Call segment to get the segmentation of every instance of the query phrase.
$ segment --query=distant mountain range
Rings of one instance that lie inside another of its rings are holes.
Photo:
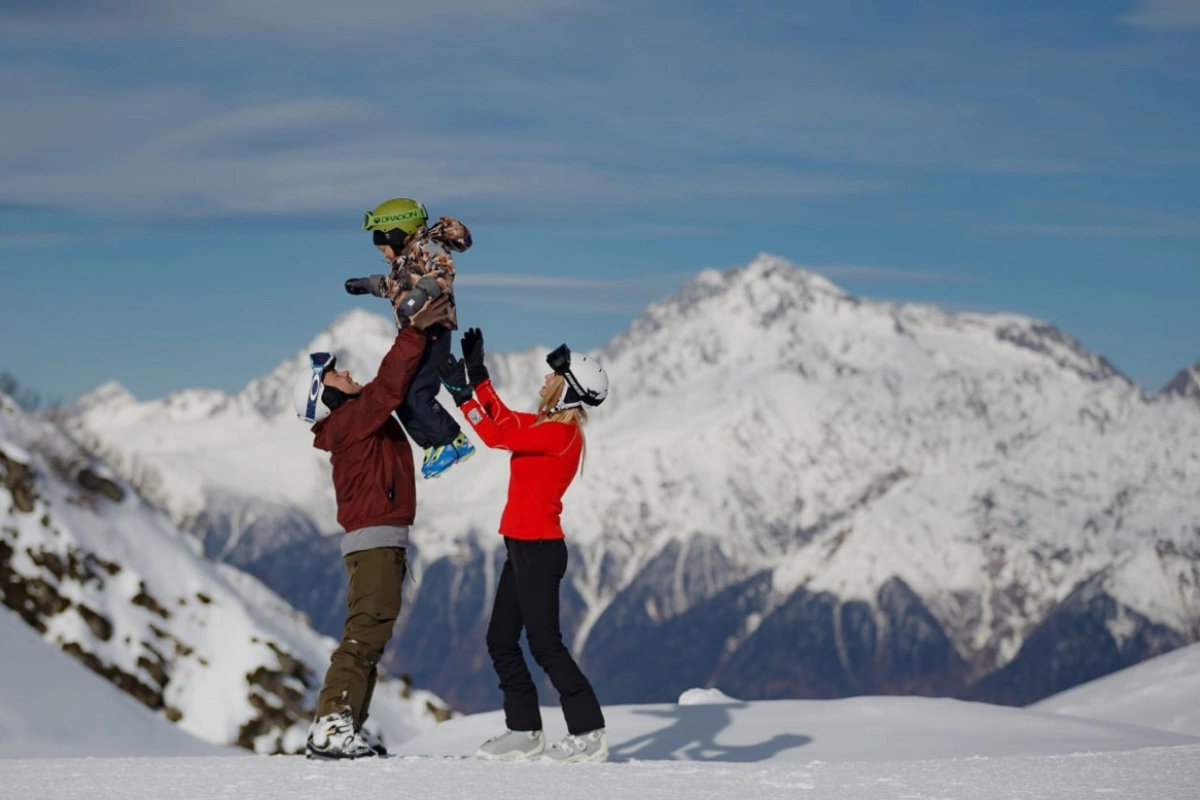
[[[671,700],[690,686],[714,686],[745,699],[903,693],[954,695],[1020,705],[1200,639],[1200,408],[1196,365],[1152,396],[1051,324],[1012,314],[949,313],[933,306],[891,304],[854,297],[820,276],[770,255],[742,268],[701,272],[677,295],[655,304],[597,354],[613,378],[613,392],[589,424],[586,469],[567,495],[564,519],[572,563],[564,589],[564,626],[605,703]],[[300,351],[237,395],[192,390],[143,404],[112,383],[80,399],[66,426],[123,474],[134,477],[207,552],[261,578],[332,634],[339,623],[343,583],[327,460],[291,411],[286,389],[312,349],[331,349],[360,379],[372,376],[395,331],[388,319],[356,311],[343,316]],[[416,582],[389,663],[464,710],[494,708],[500,701],[482,639],[502,552],[496,530],[508,480],[506,454],[489,450],[434,482],[421,482],[413,558]],[[488,354],[488,363],[502,395],[516,408],[534,406],[546,350]]]

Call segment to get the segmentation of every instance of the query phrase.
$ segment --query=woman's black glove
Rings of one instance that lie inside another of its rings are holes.
[[[464,361],[455,357],[453,354],[449,354],[439,370],[439,377],[442,384],[448,390],[457,406],[461,406],[472,397],[472,389],[467,379],[467,369]]]
[[[471,387],[476,387],[483,382],[489,379],[489,374],[484,362],[484,349],[483,334],[479,328],[469,328],[461,339],[461,346],[469,380]]]

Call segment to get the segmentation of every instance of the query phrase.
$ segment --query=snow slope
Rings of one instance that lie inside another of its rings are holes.
[[[194,538],[181,532],[166,514],[148,505],[130,486],[85,453],[56,426],[22,411],[0,394],[0,600],[43,637],[190,734],[212,743],[236,744],[263,752],[296,752],[302,748],[318,689],[336,642],[315,632],[300,613],[254,578],[228,565],[204,559]],[[436,696],[393,680],[382,680],[373,696],[378,713],[371,718],[387,741],[398,742],[435,723],[446,710]]]
[[[1200,547],[1194,534],[1194,498],[1200,494],[1200,405],[1179,394],[1151,396],[1051,324],[1012,314],[951,314],[935,307],[877,302],[851,296],[821,276],[769,255],[742,268],[701,272],[682,292],[651,307],[598,354],[614,380],[610,398],[592,417],[585,474],[566,495],[564,521],[572,551],[564,624],[604,698],[623,702],[670,698],[689,686],[714,685],[745,697],[832,697],[866,693],[961,693],[1020,705],[1200,639]],[[324,533],[335,533],[327,462],[310,447],[286,403],[286,386],[310,348],[333,348],[360,378],[369,378],[395,332],[387,320],[354,311],[235,397],[193,391],[142,404],[110,386],[84,398],[72,423],[128,465],[138,460],[161,475],[160,496],[176,521],[202,538],[208,551],[263,576],[324,625],[339,576],[313,571]],[[413,564],[425,578],[393,651],[395,663],[466,709],[493,707],[497,699],[481,640],[501,544],[495,533],[507,482],[506,454],[484,451],[445,480],[420,484]],[[532,406],[546,351],[488,354],[500,392],[518,409]],[[649,668],[624,669],[635,658]]]
[[[47,645],[33,630],[8,609],[0,608],[0,727],[0,758],[61,758],[85,756],[195,756],[233,753],[184,733],[66,655]]]
[[[498,727],[499,714],[459,718],[405,744],[405,756],[348,764],[310,762],[297,758],[106,759],[0,761],[0,783],[15,796],[63,800],[173,800],[220,797],[296,800],[336,797],[449,797],[524,800],[533,797],[664,800],[722,798],[863,800],[867,798],[938,798],[942,800],[1008,800],[1015,797],[1060,800],[1114,796],[1130,800],[1190,799],[1200,781],[1200,739],[1179,734],[954,701],[913,698],[861,698],[843,701],[730,703],[609,708],[608,724],[618,763],[562,766],[542,762],[506,764],[463,758]],[[557,720],[557,709],[546,708],[547,721]],[[550,731],[562,733],[560,721]]]
[[[1084,718],[1113,721],[1200,735],[1200,644],[1193,644],[1055,695],[1032,705],[1032,709]]]

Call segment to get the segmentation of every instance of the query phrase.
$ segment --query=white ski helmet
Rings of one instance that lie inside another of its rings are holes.
[[[593,407],[600,405],[607,396],[609,385],[609,379],[605,370],[598,362],[582,354],[572,355],[565,342],[549,354],[546,359],[548,364],[554,372],[563,376],[567,386],[555,409],[560,410],[586,404]]]
[[[323,382],[323,376],[326,370],[333,368],[336,363],[336,357],[327,352],[309,354],[309,367],[302,373],[297,375],[292,388],[292,397],[294,409],[301,420],[312,425],[325,419],[332,413],[332,409],[325,401],[324,393],[327,389]]]

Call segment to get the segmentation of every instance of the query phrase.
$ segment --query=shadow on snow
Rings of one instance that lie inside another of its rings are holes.
[[[726,745],[715,742],[718,735],[732,723],[732,709],[746,708],[749,704],[728,703],[708,705],[684,706],[668,710],[637,710],[632,713],[674,721],[672,725],[619,742],[610,742],[610,757],[612,761],[645,760],[677,760],[751,762],[767,760],[786,750],[803,746],[812,741],[811,737],[799,734],[777,734],[767,741],[749,745]]]

